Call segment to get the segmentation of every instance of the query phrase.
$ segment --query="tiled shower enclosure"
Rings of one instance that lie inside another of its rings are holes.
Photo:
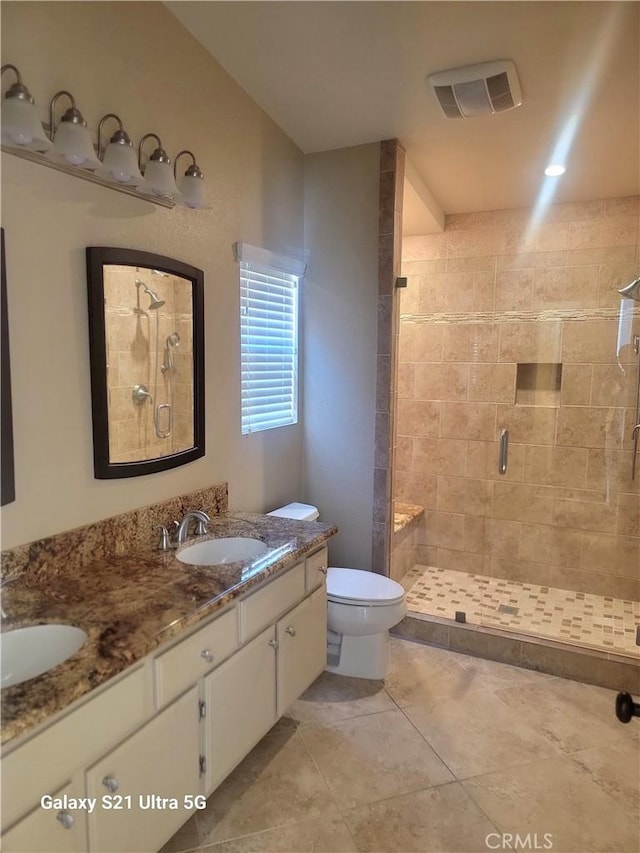
[[[621,297],[617,290],[640,274],[638,197],[551,206],[538,220],[530,209],[450,215],[443,233],[403,239],[402,272],[409,282],[401,292],[394,467],[394,500],[424,508],[424,515],[413,522],[416,564],[441,569],[633,601],[640,599],[640,471],[632,478],[633,445],[639,358],[633,337],[640,334],[640,304]],[[508,441],[507,469],[500,474],[500,440],[504,430]],[[496,623],[489,602],[479,622]]]

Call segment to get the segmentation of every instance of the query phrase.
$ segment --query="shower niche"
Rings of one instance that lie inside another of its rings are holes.
[[[101,479],[123,478],[153,473],[183,465],[204,455],[204,350],[203,271],[177,260],[138,250],[90,246],[86,251],[89,317],[91,381],[95,477]]]

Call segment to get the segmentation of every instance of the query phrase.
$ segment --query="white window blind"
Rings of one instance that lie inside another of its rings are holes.
[[[297,423],[298,343],[298,290],[299,276],[275,267],[245,260],[237,249],[240,269],[241,311],[241,429],[244,434]],[[248,253],[244,244],[244,258]]]

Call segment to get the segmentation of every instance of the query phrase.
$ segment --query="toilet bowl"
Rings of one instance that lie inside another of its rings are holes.
[[[384,576],[360,569],[337,567],[329,567],[327,573],[327,670],[338,674],[371,679],[383,679],[387,673],[389,629],[398,623],[406,614],[405,590],[400,584]],[[310,505],[294,503],[268,513],[277,517],[314,521],[319,517],[318,509]]]

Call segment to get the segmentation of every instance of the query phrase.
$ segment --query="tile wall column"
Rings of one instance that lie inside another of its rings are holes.
[[[396,394],[396,364],[399,327],[399,303],[395,283],[400,274],[402,227],[402,209],[405,154],[397,139],[381,142],[380,156],[379,232],[378,247],[378,318],[375,441],[372,559],[372,571],[389,576],[391,543],[393,532],[393,502],[392,467]]]

